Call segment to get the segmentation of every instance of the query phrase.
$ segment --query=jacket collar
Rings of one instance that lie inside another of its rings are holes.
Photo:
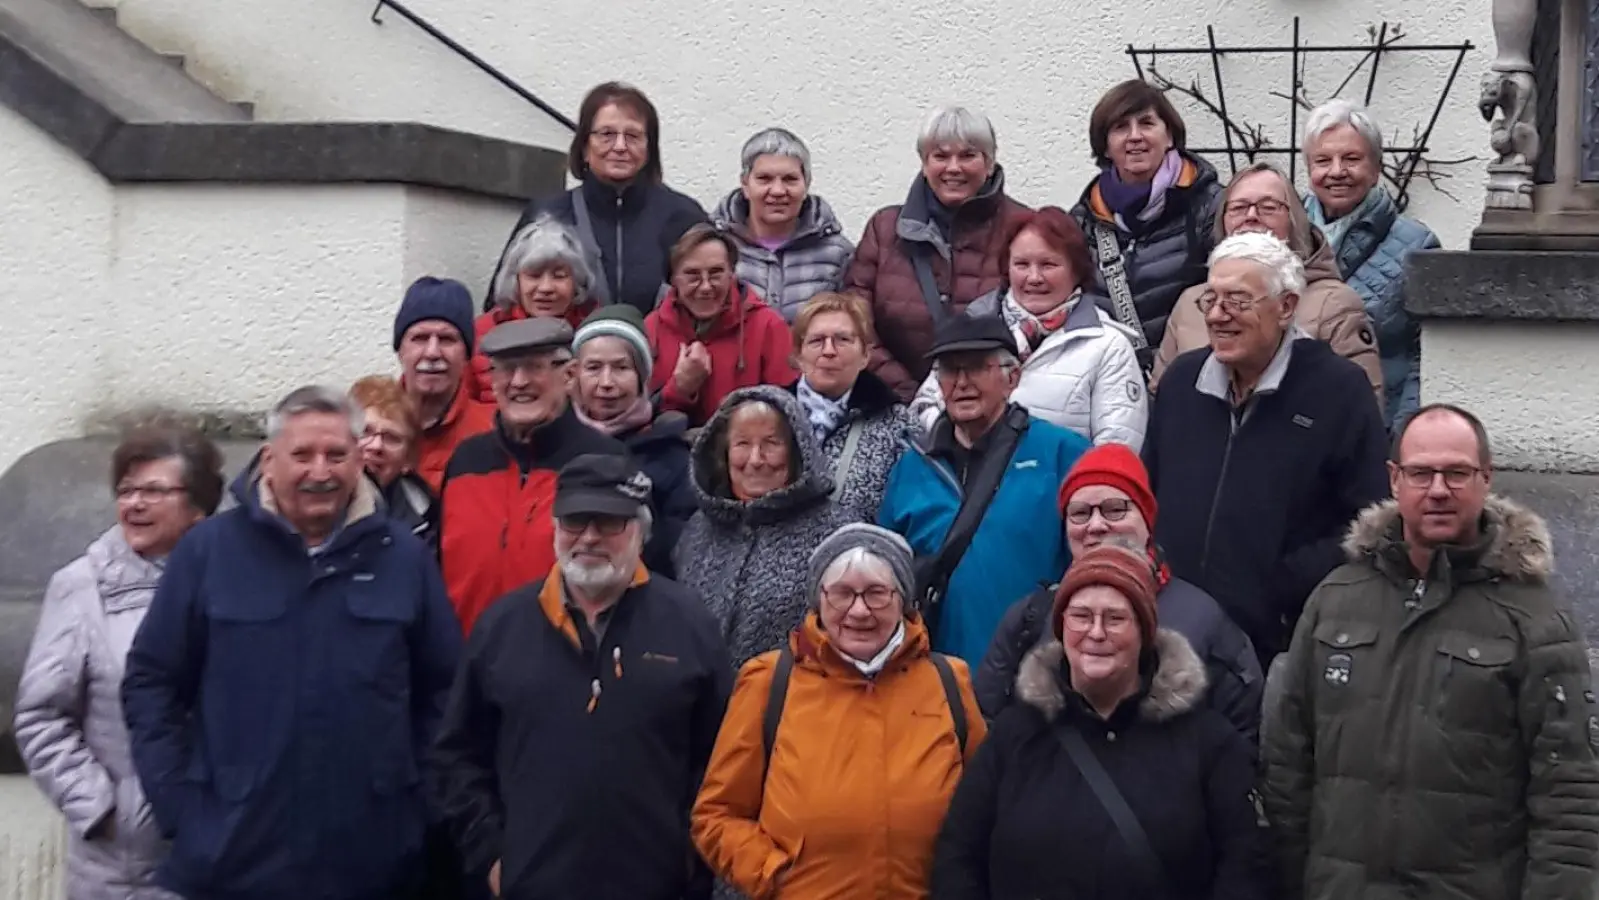
[[[831,675],[864,681],[869,679],[839,651],[833,647],[820,622],[818,612],[812,608],[790,635],[789,644],[797,665],[813,668]],[[903,642],[876,677],[882,677],[891,671],[902,670],[915,660],[927,657],[931,650],[930,636],[919,614],[911,613],[905,617],[905,636]]]
[[[565,593],[560,565],[558,563],[551,568],[538,593],[537,600],[541,610],[550,624],[570,642],[574,648],[581,649],[582,645],[576,626],[565,601]],[[650,573],[640,561],[636,566],[628,588],[628,593],[649,583]]]
[[[1335,256],[1330,243],[1318,227],[1311,225],[1311,252],[1303,261],[1307,286],[1321,281],[1332,280],[1341,280]]]
[[[1291,324],[1279,347],[1254,388],[1251,397],[1263,396],[1278,391],[1289,370],[1291,364],[1293,345],[1297,340],[1310,338],[1297,323]],[[1210,352],[1201,365],[1196,381],[1196,389],[1201,393],[1213,397],[1231,405],[1233,403],[1230,374],[1227,367]]]
[[[1194,187],[1204,187],[1206,183],[1217,183],[1219,179],[1215,169],[1207,161],[1179,150],[1183,163],[1178,177],[1169,190],[1182,196]],[[1098,220],[1106,224],[1114,224],[1115,215],[1103,198],[1100,189],[1101,174],[1095,176],[1083,193],[1079,202]],[[1177,210],[1188,211],[1187,203],[1168,204],[1166,211],[1160,218],[1165,218]]]
[[[1503,496],[1490,493],[1484,506],[1478,543],[1470,546],[1450,546],[1442,549],[1450,572],[1468,578],[1471,571],[1480,571],[1484,576],[1531,584],[1545,584],[1554,570],[1552,540],[1545,521],[1529,509]],[[1402,564],[1408,572],[1410,565],[1397,501],[1387,500],[1368,507],[1353,522],[1342,545],[1347,558],[1356,562],[1368,560],[1390,567]]]
[[[154,590],[164,570],[164,564],[144,557],[135,552],[128,543],[120,524],[115,524],[89,545],[86,554],[96,578],[99,595],[108,607],[117,605],[117,598],[137,592]]]
[[[842,233],[842,226],[829,204],[820,196],[808,193],[796,218],[795,230],[786,243],[791,245],[798,242]],[[742,190],[736,189],[727,195],[712,213],[712,223],[720,230],[728,231],[736,235],[744,243],[759,247],[749,227],[750,205]]]
[[[1137,703],[1137,712],[1140,719],[1153,722],[1165,721],[1188,711],[1198,705],[1208,689],[1208,678],[1204,665],[1185,638],[1170,629],[1160,628],[1154,643],[1155,667]],[[1015,692],[1018,699],[1040,712],[1046,722],[1054,722],[1068,706],[1067,686],[1064,680],[1065,660],[1063,643],[1050,639],[1034,647],[1024,658],[1017,675]]]
[[[950,256],[950,243],[933,223],[927,199],[930,189],[926,184],[924,176],[918,174],[897,217],[895,226],[897,237],[907,241],[917,241],[931,244],[943,255]],[[975,196],[955,210],[955,223],[987,220],[996,214],[1002,201],[1005,183],[1003,166],[996,164],[993,172]]]
[[[704,340],[736,331],[747,317],[765,305],[759,295],[742,280],[737,280],[734,286],[732,299],[719,315],[708,332],[703,335],[695,334],[695,320],[681,304],[674,288],[668,288],[657,311],[661,324],[674,334],[695,336],[694,340]]]
[[[851,389],[848,399],[848,407],[851,411],[859,413],[861,417],[868,418],[881,414],[893,408],[898,402],[897,397],[883,380],[868,370],[862,370]]]
[[[614,219],[617,208],[630,212],[645,204],[654,186],[638,178],[619,189],[603,182],[597,178],[587,176],[575,190],[581,191],[592,215]]]

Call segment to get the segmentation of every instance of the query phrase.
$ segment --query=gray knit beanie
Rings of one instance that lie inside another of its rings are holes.
[[[808,600],[812,609],[817,606],[822,588],[821,580],[828,567],[845,552],[858,547],[863,548],[886,563],[890,568],[907,612],[912,609],[915,578],[913,567],[913,550],[901,535],[870,523],[851,523],[836,529],[818,545],[810,556],[807,577]]]
[[[645,332],[645,322],[642,313],[630,304],[623,303],[600,306],[586,318],[577,329],[571,346],[574,355],[578,354],[583,344],[593,338],[603,336],[617,337],[623,340],[630,350],[641,381],[641,392],[647,391],[653,368],[652,351]]]

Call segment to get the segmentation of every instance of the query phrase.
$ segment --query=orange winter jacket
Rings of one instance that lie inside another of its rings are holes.
[[[778,654],[775,650],[750,660],[741,670],[692,814],[693,843],[715,873],[754,900],[862,897],[897,900],[927,897],[934,842],[962,770],[987,733],[964,662],[950,658],[966,713],[969,740],[963,758],[938,672],[929,658],[929,635],[918,617],[907,619],[905,642],[878,676],[869,679],[831,647],[813,611],[789,640],[795,660],[768,773],[764,771],[763,718]]]
[[[416,472],[436,495],[441,492],[446,468],[456,449],[469,438],[493,429],[495,406],[480,404],[472,398],[466,375],[463,372],[463,380],[453,400],[439,421],[430,428],[424,430],[419,440]]]

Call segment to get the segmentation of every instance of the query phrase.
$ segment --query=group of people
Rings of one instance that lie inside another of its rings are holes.
[[[711,214],[662,183],[659,116],[636,88],[601,84],[584,101],[569,161],[578,188],[532,202],[502,254],[483,308],[457,280],[421,277],[400,300],[391,337],[401,374],[291,391],[269,413],[263,448],[225,490],[220,453],[187,425],[152,421],[126,435],[111,459],[118,521],[50,582],[20,690],[15,733],[32,776],[67,817],[72,898],[387,900],[391,898],[1150,898],[1566,898],[1591,892],[1599,843],[1599,732],[1583,637],[1550,587],[1550,537],[1535,513],[1493,493],[1489,436],[1468,410],[1417,403],[1415,330],[1402,311],[1401,259],[1431,234],[1398,215],[1380,183],[1380,134],[1365,111],[1337,100],[1310,115],[1304,144],[1314,195],[1303,203],[1281,172],[1253,165],[1222,188],[1159,90],[1131,81],[1107,92],[1091,118],[1090,145],[1103,170],[1074,209],[1027,209],[1008,197],[988,120],[960,107],[934,111],[916,144],[923,164],[904,205],[878,212],[854,247],[811,185],[809,152],[792,133],[769,129],[744,146],[742,185]]]

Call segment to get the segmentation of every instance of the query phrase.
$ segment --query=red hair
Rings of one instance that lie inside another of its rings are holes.
[[[1080,285],[1089,285],[1092,281],[1093,263],[1084,232],[1071,215],[1060,207],[1048,206],[1034,211],[1029,210],[1016,215],[1008,228],[1000,258],[1000,267],[1008,282],[1010,263],[1010,247],[1023,231],[1032,230],[1053,250],[1063,255]]]

